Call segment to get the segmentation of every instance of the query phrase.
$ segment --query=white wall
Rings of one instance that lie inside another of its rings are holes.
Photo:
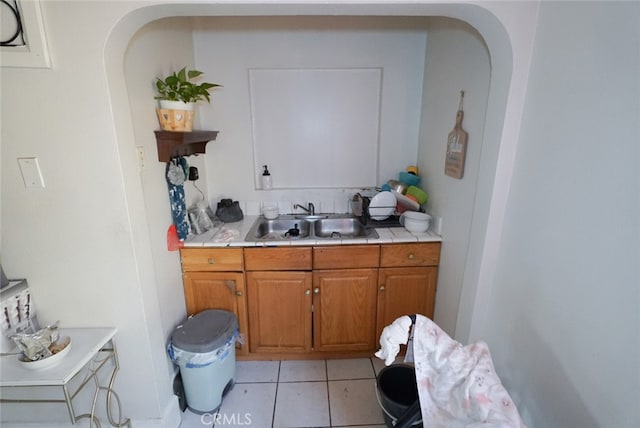
[[[143,165],[139,165],[139,175],[143,188],[145,214],[153,260],[153,269],[155,274],[154,289],[158,298],[162,336],[168,338],[178,322],[186,316],[186,312],[179,256],[177,251],[167,251],[167,230],[172,221],[165,172],[166,164],[158,161],[156,140],[153,131],[159,126],[155,111],[155,82],[151,76],[163,77],[175,71],[174,66],[175,62],[193,69],[194,60],[191,21],[187,18],[170,18],[152,22],[138,31],[129,43],[124,60],[124,68],[130,105],[136,147],[142,148],[144,153]],[[189,206],[195,198],[193,186],[186,185],[187,202]],[[201,176],[206,177],[205,169],[197,157],[191,161],[191,165],[198,167]],[[172,364],[166,359],[170,375],[174,374]]]
[[[163,238],[150,238],[143,188],[135,154],[136,140],[124,70],[125,49],[139,28],[150,22],[167,16],[256,14],[329,15],[354,14],[449,16],[467,21],[486,39],[493,65],[483,144],[490,145],[489,162],[480,161],[476,203],[457,325],[462,337],[486,337],[495,351],[497,366],[526,415],[530,426],[548,426],[550,419],[576,421],[584,407],[575,401],[558,409],[555,391],[566,391],[567,379],[589,411],[585,418],[603,418],[599,425],[609,426],[605,418],[617,409],[620,416],[611,419],[637,425],[637,411],[625,401],[638,396],[637,381],[631,374],[621,381],[623,363],[637,368],[637,340],[627,356],[599,351],[584,359],[586,345],[574,346],[584,328],[571,320],[593,327],[574,299],[583,295],[583,289],[564,288],[570,279],[565,266],[550,262],[570,251],[578,252],[574,266],[611,287],[624,282],[638,284],[637,271],[624,267],[603,280],[580,246],[584,243],[568,218],[556,224],[549,218],[538,223],[563,236],[549,258],[538,249],[532,260],[522,243],[541,238],[529,230],[527,208],[538,208],[523,199],[507,203],[528,78],[530,51],[537,20],[535,2],[490,2],[478,5],[385,2],[348,4],[338,1],[305,1],[279,6],[268,0],[255,5],[234,5],[232,1],[193,5],[183,1],[158,6],[150,2],[43,2],[43,14],[54,67],[50,69],[1,69],[2,90],[1,240],[3,265],[10,276],[28,276],[43,320],[60,319],[64,325],[118,325],[122,368],[117,384],[123,399],[125,413],[135,419],[135,426],[161,426],[169,399],[164,330],[171,321],[162,321],[152,248]],[[533,149],[534,159],[545,159],[539,145],[570,133],[543,113],[556,104],[571,110],[583,105],[582,100],[545,93],[542,78],[570,82],[580,75],[565,68],[567,54],[585,51],[583,40],[564,28],[586,11],[585,22],[605,25],[593,38],[587,30],[569,25],[591,40],[593,61],[576,61],[580,72],[595,77],[619,43],[635,43],[619,55],[627,58],[637,52],[637,34],[632,19],[638,20],[637,4],[621,6],[633,10],[617,15],[604,8],[594,11],[578,2],[564,5],[578,13],[566,13],[564,24],[553,20],[554,5],[539,30],[542,50],[551,49],[552,59],[539,58],[533,70],[538,94],[532,93],[522,136],[523,153]],[[625,304],[638,301],[632,285],[617,288],[620,304],[606,304],[608,296],[587,296],[585,305],[614,326],[607,334],[622,343],[637,337],[638,317]],[[520,319],[532,320],[549,330],[538,310],[558,321],[558,311],[548,301],[558,302],[579,315],[554,324],[548,347],[524,328],[505,334]],[[41,190],[24,189],[15,160],[19,156],[39,156],[47,187]],[[637,241],[614,242],[605,234],[594,237],[607,262],[637,254]],[[528,261],[545,269],[549,283],[535,282],[541,292],[528,296],[518,269]],[[595,168],[599,181],[592,183],[586,173],[576,175],[608,196],[624,171],[637,171],[637,166],[605,173]],[[584,125],[602,123],[604,129],[633,131],[631,119],[619,123],[609,116],[604,122],[594,121],[592,109],[591,116],[569,115],[574,132]],[[624,202],[603,206],[614,224],[633,230],[632,219],[638,219],[637,202],[624,217]],[[634,70],[619,66],[619,73],[610,79],[620,91],[619,100],[632,96]],[[528,356],[548,357],[549,377],[529,364]],[[517,174],[517,187],[532,191],[525,159],[517,164],[528,174]],[[601,366],[594,361],[597,356],[607,361],[614,377],[610,384],[603,380]],[[599,101],[609,94],[602,89],[599,93],[580,91],[564,95],[590,94]],[[543,183],[552,184],[544,169],[530,172]],[[567,163],[550,169],[562,180],[574,177],[561,171]],[[593,163],[614,150],[581,158]],[[628,166],[634,157],[621,154],[614,160]],[[503,220],[509,206],[504,245],[501,250]],[[637,104],[627,98],[630,114],[637,113]],[[498,280],[493,280],[496,262],[503,259],[510,263],[499,263]],[[583,141],[593,141],[595,132],[580,134]],[[581,278],[593,293],[594,278]],[[560,53],[558,41],[574,42]],[[542,304],[530,306],[527,297],[537,297]],[[555,196],[542,202],[561,203],[565,200]],[[39,412],[35,407],[28,412],[30,418]],[[572,207],[587,208],[582,200]],[[73,123],[66,122],[73,110]],[[582,192],[589,184],[578,184]],[[547,166],[539,161],[532,166]]]
[[[109,91],[105,74],[104,49],[107,36],[126,8],[112,3],[82,2],[43,2],[42,8],[53,65],[48,69],[3,68],[1,73],[2,97],[2,229],[3,266],[10,276],[28,278],[41,323],[49,323],[59,320],[61,327],[78,326],[114,326],[120,329],[116,338],[122,365],[116,384],[127,415],[135,419],[161,418],[168,399],[168,381],[163,342],[153,330],[159,324],[157,295],[144,293],[139,284],[147,280],[144,268],[148,259],[143,252],[136,252],[134,243],[146,230],[134,227],[130,214],[135,207],[127,203],[121,168],[126,168],[116,143]],[[56,406],[56,412],[37,405],[25,414],[24,408],[3,405],[2,424],[13,418],[53,422],[68,420],[65,406]],[[24,188],[16,159],[21,156],[35,156],[39,159],[45,184],[43,189]],[[161,358],[165,366],[159,371],[156,363]]]
[[[446,18],[430,18],[427,26],[428,36],[422,105],[422,121],[418,159],[423,187],[430,197],[426,209],[432,216],[442,218],[442,234],[443,240],[439,270],[434,321],[451,335],[455,335],[459,303],[474,207],[477,181],[483,145],[485,121],[490,80],[490,58],[484,42],[478,33],[466,23]],[[465,93],[463,105],[464,117],[462,124],[468,135],[468,144],[464,174],[461,180],[444,175],[444,165],[447,136],[454,126],[462,89]]]
[[[487,317],[477,334],[489,342],[496,365],[531,427],[634,427],[640,425],[638,398],[640,394],[640,326],[639,173],[640,63],[639,2],[541,3],[539,26],[518,150],[494,285],[486,307]]]
[[[149,223],[147,210],[153,205],[145,196],[135,150],[139,135],[131,112],[141,106],[131,101],[125,79],[125,50],[137,31],[147,23],[167,16],[247,13],[245,8],[182,5],[155,7],[148,2],[43,2],[43,14],[53,65],[50,69],[2,69],[2,226],[1,234],[3,265],[11,276],[29,278],[42,322],[60,319],[62,326],[111,325],[119,326],[118,341],[122,366],[116,385],[122,399],[124,413],[133,419],[136,426],[159,426],[176,422],[171,407],[170,379],[165,348],[166,330],[173,321],[162,310],[171,298],[156,267],[154,253],[163,237],[154,236],[166,211]],[[37,156],[41,162],[46,188],[38,190],[24,188],[14,159],[20,156]],[[305,8],[293,5],[279,10],[285,13],[340,14],[340,6],[324,4]],[[66,416],[63,408],[56,415],[34,406],[28,413],[28,420],[64,421]],[[466,13],[491,29],[491,15],[478,8],[467,8]],[[358,13],[378,13],[385,16],[396,9],[389,5],[381,9],[360,8]],[[417,14],[446,13],[440,7],[410,11]],[[267,13],[267,6],[255,6],[256,13]],[[12,417],[3,404],[2,418]],[[23,421],[26,413],[18,412],[17,422]],[[129,76],[140,70],[128,69]]]
[[[383,73],[379,134],[379,148],[372,144],[369,150],[379,151],[379,181],[369,185],[379,185],[392,178],[397,178],[397,173],[416,161],[426,32],[417,19],[398,19],[326,17],[256,17],[222,18],[198,18],[194,37],[197,66],[210,79],[225,86],[212,94],[212,105],[200,105],[199,112],[204,128],[221,130],[216,141],[208,144],[205,159],[210,200],[213,207],[223,196],[242,201],[271,201],[316,202],[317,212],[345,212],[348,199],[359,189],[312,189],[292,188],[264,192],[256,189],[256,176],[260,171],[254,164],[253,142],[248,70],[252,68],[381,68]],[[278,187],[278,173],[284,176],[286,172],[271,168],[274,184]],[[320,163],[321,150],[312,155]],[[251,203],[246,207],[252,215],[251,208],[260,205]],[[322,187],[322,176],[314,179]],[[279,152],[276,156],[287,157],[287,152]],[[354,170],[364,167],[354,163]],[[332,174],[329,166],[324,174]]]

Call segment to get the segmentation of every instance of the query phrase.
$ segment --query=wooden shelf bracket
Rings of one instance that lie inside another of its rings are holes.
[[[155,132],[157,144],[158,156],[160,162],[169,162],[172,158],[180,156],[187,156],[201,153],[205,153],[206,144],[210,141],[215,140],[219,131],[211,131],[201,130],[186,132],[179,132],[158,130],[153,132]]]

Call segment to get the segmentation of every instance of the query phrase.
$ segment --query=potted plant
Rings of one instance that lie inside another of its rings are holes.
[[[159,107],[157,111],[158,116],[162,129],[173,131],[191,131],[193,123],[193,109],[195,102],[202,101],[210,102],[210,90],[221,85],[207,82],[196,84],[191,81],[204,73],[197,70],[188,70],[185,66],[179,71],[171,74],[163,79],[157,77],[156,86],[159,95],[154,98],[159,100]]]

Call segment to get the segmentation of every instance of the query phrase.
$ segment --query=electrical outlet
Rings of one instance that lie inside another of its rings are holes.
[[[441,236],[442,234],[443,221],[442,217],[438,216],[434,216],[433,232]]]
[[[140,169],[144,169],[145,165],[145,155],[144,146],[138,146],[136,147],[136,151],[138,162],[138,164]]]

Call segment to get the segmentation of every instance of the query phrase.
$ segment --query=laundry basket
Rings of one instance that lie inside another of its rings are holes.
[[[234,385],[236,365],[235,352],[235,343],[238,336],[238,324],[236,316],[231,312],[220,310],[205,310],[189,318],[173,331],[168,349],[169,356],[173,362],[179,366],[185,393],[186,405],[193,411],[197,413],[213,413],[220,407],[223,397]]]

